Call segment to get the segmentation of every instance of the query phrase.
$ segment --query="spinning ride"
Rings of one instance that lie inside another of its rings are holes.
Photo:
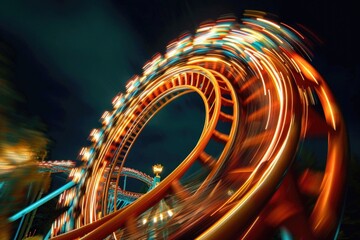
[[[158,54],[144,66],[143,75],[134,77],[128,81],[126,93],[121,93],[115,97],[112,110],[104,113],[102,117],[103,128],[92,131],[91,135],[92,145],[83,149],[80,154],[85,166],[78,174],[75,196],[68,213],[68,231],[52,238],[55,239],[80,239],[128,238],[133,239],[165,237],[170,239],[191,238],[206,239],[235,238],[255,239],[273,234],[278,228],[283,228],[295,238],[318,239],[328,239],[336,236],[339,225],[343,203],[347,155],[347,135],[341,113],[325,81],[306,59],[310,55],[304,35],[286,24],[266,18],[257,12],[247,12],[240,23],[230,16],[202,24],[194,36],[186,33],[168,45],[165,56]],[[121,173],[124,168],[129,151],[145,126],[164,106],[188,93],[197,93],[202,99],[205,110],[205,118],[200,138],[194,148],[175,170],[148,192],[123,209],[118,203]],[[301,146],[313,138],[322,139],[326,144],[327,151],[323,172],[303,168],[301,172],[295,172],[294,162],[301,157]],[[168,209],[158,211],[150,226],[143,221],[153,209],[160,209],[164,201]],[[312,198],[313,202],[309,207],[303,200]]]

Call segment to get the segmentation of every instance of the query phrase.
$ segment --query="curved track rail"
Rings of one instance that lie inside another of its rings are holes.
[[[335,236],[340,221],[346,168],[347,152],[346,129],[336,102],[325,82],[317,71],[305,60],[309,53],[301,34],[288,25],[270,20],[249,11],[240,23],[229,17],[221,18],[216,21],[202,24],[195,35],[185,34],[170,44],[164,57],[158,54],[144,66],[144,73],[129,80],[126,93],[116,96],[113,103],[115,109],[102,115],[103,128],[92,131],[91,138],[94,144],[82,150],[81,155],[87,168],[81,175],[75,203],[71,206],[74,230],[53,237],[53,239],[93,239],[116,238],[132,239],[164,237],[171,239],[196,238],[201,239],[242,238],[253,239],[263,237],[284,226],[295,238],[318,239],[328,239]],[[128,154],[137,138],[148,122],[168,103],[188,93],[197,93],[204,103],[205,115],[202,133],[196,145],[179,166],[153,189],[125,208],[120,209],[116,203],[118,188],[121,170],[125,165]],[[314,136],[316,132],[327,144],[328,152],[323,174],[307,168],[299,175],[294,173],[294,159],[299,158],[301,144]],[[308,194],[315,198],[313,207],[306,206],[300,199]],[[199,162],[202,167],[198,168],[196,177],[186,178],[186,173]],[[144,217],[151,211],[155,214],[151,224],[144,224]],[[161,209],[165,201],[168,208],[159,212],[153,209]]]

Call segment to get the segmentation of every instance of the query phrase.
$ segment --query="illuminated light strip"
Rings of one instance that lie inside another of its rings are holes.
[[[261,18],[256,18],[256,20],[267,23],[279,29],[282,28],[280,26],[271,21]]]
[[[319,84],[316,78],[313,74],[312,71],[310,71],[301,61],[300,63],[303,68],[303,70],[305,70],[307,75],[311,76],[311,79],[317,84]]]
[[[246,239],[247,236],[251,230],[260,218],[259,215],[255,220],[250,226],[246,232],[243,236],[242,239]]]
[[[309,102],[306,92],[306,90],[302,91],[303,96],[305,100],[306,105],[303,106],[304,118],[302,119],[305,119],[303,136],[301,137],[305,138],[307,132],[308,126],[308,117],[309,113],[308,112]]]
[[[259,75],[262,82],[263,89],[264,91],[264,95],[266,95],[266,85],[262,74],[259,68],[260,67],[262,71],[263,69],[260,63],[254,58],[250,55],[251,60],[252,59],[257,70]]]
[[[301,70],[294,59],[292,58],[290,59],[293,64],[293,65],[299,74],[300,72],[301,74]]]
[[[21,217],[34,210],[45,203],[57,196],[59,195],[66,190],[74,186],[75,186],[76,183],[72,181],[66,184],[58,189],[47,195],[43,198],[37,201],[25,208],[19,212],[8,218],[9,222],[13,222],[20,218]]]
[[[285,61],[278,52],[272,49],[273,50],[270,52],[274,53],[284,64]],[[265,49],[268,51],[271,51],[267,49]]]
[[[275,129],[274,137],[273,137],[267,150],[262,158],[259,163],[260,164],[263,162],[269,161],[268,160],[275,148],[278,137],[279,136],[281,131],[280,129],[281,121],[283,118],[284,113],[283,112],[284,106],[284,102],[282,89],[279,84],[277,80],[278,80],[269,68],[270,67],[271,69],[271,66],[267,66],[267,64],[264,64],[265,68],[267,68],[269,73],[273,77],[273,81],[278,90],[280,94],[278,95],[280,100],[279,121],[278,119],[277,125]],[[262,59],[265,60],[266,62],[266,59]]]
[[[268,115],[265,127],[265,130],[267,130],[270,120],[272,105],[270,90],[268,88],[268,94],[269,104]]]
[[[205,57],[204,59],[205,61],[209,61],[220,62],[226,64],[227,66],[231,66],[231,64],[219,58],[215,57]]]
[[[205,27],[199,28],[196,32],[198,33],[210,30],[213,26],[207,26],[209,27]]]
[[[265,28],[264,31],[265,32],[270,35],[280,43],[283,44],[283,41],[275,35],[267,30]]]
[[[328,106],[328,108],[330,112],[332,123],[333,128],[336,132],[336,125],[335,121],[334,114],[332,107],[332,106],[329,100],[326,92],[322,86],[320,86],[321,92],[322,92],[324,97],[325,97],[326,103]]]
[[[313,93],[309,87],[308,89],[307,87],[306,92],[309,97],[311,101],[311,104],[314,105],[316,104],[315,99]]]
[[[103,175],[104,170],[107,164],[104,162],[102,167],[96,176],[96,180],[94,184],[97,188],[99,185],[100,180]],[[95,207],[94,206],[97,206],[96,201],[97,193],[98,189],[96,188],[92,188],[91,191],[93,192],[91,200],[91,207],[92,205],[94,207],[92,208],[95,212],[97,208]],[[92,213],[94,212],[90,211],[90,223],[97,219],[93,218],[96,217],[96,212]]]
[[[299,32],[295,29],[288,25],[282,22],[281,23],[281,24],[288,28],[292,31],[294,32],[299,36],[301,37],[299,38],[305,39],[305,37]]]

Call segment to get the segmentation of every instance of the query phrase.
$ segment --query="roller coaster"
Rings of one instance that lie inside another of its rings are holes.
[[[165,55],[157,54],[143,67],[143,74],[132,77],[127,84],[125,93],[120,93],[113,99],[113,109],[105,112],[101,117],[102,127],[91,132],[89,139],[92,144],[83,148],[79,155],[84,164],[80,167],[72,169],[69,175],[70,183],[59,199],[70,208],[55,221],[48,237],[54,240],[74,239],[267,239],[280,231],[284,239],[335,239],[338,233],[343,209],[348,148],[346,127],[340,110],[326,82],[310,63],[311,54],[306,36],[295,28],[257,12],[248,11],[240,21],[230,16],[221,17],[215,21],[202,23],[195,34],[185,33],[169,44]],[[205,117],[200,137],[191,152],[173,171],[160,181],[161,166],[154,166],[155,178],[126,167],[127,157],[139,135],[153,117],[172,101],[194,92],[202,99],[205,111]],[[325,142],[326,152],[322,171],[305,166],[299,170],[298,165],[303,165],[302,148],[305,144],[312,144],[314,140]],[[145,194],[126,191],[126,177],[136,178],[148,187]]]

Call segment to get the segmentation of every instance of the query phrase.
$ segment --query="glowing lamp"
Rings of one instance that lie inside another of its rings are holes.
[[[157,165],[153,165],[153,171],[156,176],[157,177],[161,177],[159,175],[162,171],[163,170],[163,166],[160,164],[155,164]]]

